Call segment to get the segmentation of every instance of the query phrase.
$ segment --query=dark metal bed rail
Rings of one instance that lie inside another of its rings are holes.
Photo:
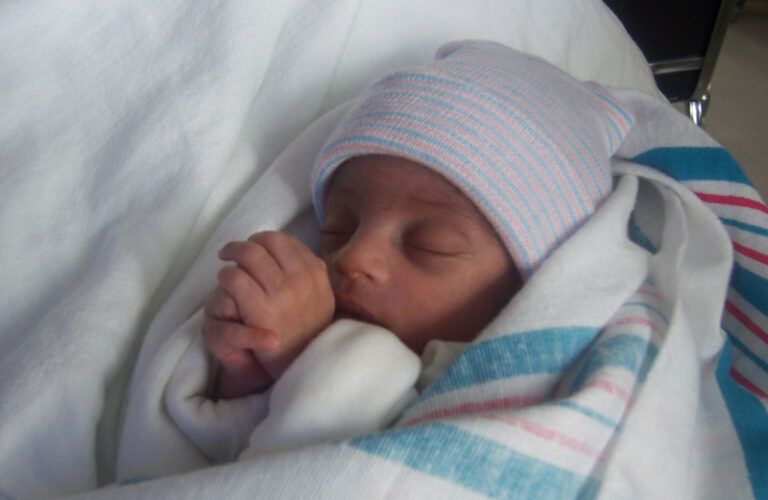
[[[737,0],[604,0],[617,16],[648,59],[657,84],[664,95],[671,101],[686,101],[688,114],[695,123],[701,125],[709,103],[711,80],[728,25],[734,14]]]

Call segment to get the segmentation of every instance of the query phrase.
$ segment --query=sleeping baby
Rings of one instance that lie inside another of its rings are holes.
[[[431,65],[392,73],[366,89],[350,108],[320,152],[312,172],[313,199],[322,231],[318,256],[298,239],[280,232],[259,232],[245,241],[230,242],[219,251],[220,258],[233,264],[219,270],[218,289],[206,305],[202,337],[218,368],[210,385],[215,408],[215,422],[200,426],[188,421],[180,426],[216,461],[363,435],[391,425],[409,404],[491,323],[550,253],[591,216],[613,188],[608,160],[626,131],[626,112],[608,92],[595,84],[580,82],[546,62],[493,43],[458,42],[443,47]]]
[[[207,347],[221,365],[216,391],[218,398],[242,397],[263,390],[274,382],[316,336],[337,320],[351,320],[385,328],[414,353],[421,354],[432,339],[469,343],[521,286],[520,276],[492,226],[469,199],[441,175],[407,158],[384,155],[357,156],[344,162],[329,182],[323,208],[324,219],[319,258],[300,240],[279,232],[256,233],[247,241],[231,242],[221,249],[220,257],[237,265],[220,269],[218,290],[207,306],[203,333]]]

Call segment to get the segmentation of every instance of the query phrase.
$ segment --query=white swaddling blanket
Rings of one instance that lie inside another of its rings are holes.
[[[183,281],[178,290],[194,290],[194,295],[175,294],[150,328],[130,391],[118,463],[119,478],[138,484],[103,491],[109,497],[201,496],[214,491],[225,496],[297,497],[309,491],[320,498],[501,496],[507,498],[632,497],[761,498],[764,494],[759,478],[766,465],[752,441],[768,428],[764,401],[759,398],[767,379],[749,365],[762,356],[759,346],[723,312],[723,304],[736,300],[754,321],[765,321],[765,303],[729,282],[734,259],[733,244],[742,249],[735,272],[745,266],[765,281],[766,268],[742,250],[747,241],[754,252],[765,254],[765,238],[743,237],[751,231],[741,228],[732,242],[713,210],[702,201],[721,195],[761,201],[742,181],[738,167],[709,137],[666,104],[636,92],[616,91],[638,120],[620,150],[620,156],[655,165],[656,169],[616,158],[616,190],[593,218],[550,257],[500,315],[455,363],[409,408],[391,431],[355,439],[262,456],[211,469],[205,455],[165,412],[163,396],[168,378],[199,332],[184,326],[174,332],[161,326],[187,303],[200,302],[210,283]],[[344,110],[344,106],[314,124],[278,158],[221,225],[220,233],[278,224],[311,241],[314,231],[307,193],[300,194],[313,155]],[[766,227],[763,210],[736,211],[720,200],[730,220],[754,227]],[[298,200],[293,209],[259,211],[265,195]],[[214,244],[204,252],[211,256],[201,267],[211,278],[217,267]],[[668,178],[659,169],[681,178],[689,187]],[[734,384],[734,378],[755,391],[753,395]],[[727,341],[720,320],[732,336]]]
[[[499,0],[456,2],[362,2],[358,0],[257,2],[234,0],[211,2],[132,0],[30,0],[0,4],[0,269],[0,492],[0,496],[50,495],[89,490],[114,480],[117,426],[125,386],[147,326],[238,196],[257,180],[279,152],[324,111],[351,97],[371,80],[395,68],[430,60],[439,46],[453,39],[485,37],[541,55],[585,78],[654,92],[653,81],[640,53],[607,8],[598,0],[576,3],[565,0]],[[163,315],[165,325],[175,330],[196,306],[195,286],[208,287],[209,274],[190,276]],[[277,228],[293,216],[287,213],[264,216],[260,223]],[[278,192],[264,194],[263,208],[291,202]],[[203,251],[201,267],[214,262]],[[221,232],[222,239],[243,235]]]
[[[29,0],[0,6],[0,158],[0,256],[2,260],[0,312],[0,494],[11,498],[85,492],[114,480],[117,425],[127,373],[132,370],[143,332],[161,304],[165,304],[148,333],[137,373],[149,365],[154,373],[172,362],[176,339],[169,339],[199,305],[213,282],[218,244],[262,228],[284,227],[306,235],[312,230],[310,215],[296,190],[301,170],[264,174],[266,168],[292,138],[323,111],[355,94],[365,83],[396,67],[430,60],[437,47],[454,38],[488,38],[542,56],[582,78],[654,92],[652,79],[637,50],[600,1],[531,0],[454,3],[430,2],[288,1],[271,4],[240,2]],[[271,496],[315,490],[327,496],[394,493],[465,494],[478,490],[364,450],[366,443],[319,448],[252,463],[234,464],[123,488],[92,492],[96,496]],[[251,187],[260,193],[260,211],[239,222],[232,218],[201,248],[239,193]],[[733,348],[743,361],[744,380],[760,381],[754,342]],[[617,466],[606,473],[605,492],[636,472],[639,483],[645,477],[634,468]],[[749,301],[735,296],[728,320],[757,313]],[[655,138],[674,144],[684,127],[677,122]],[[764,255],[764,234],[740,224],[732,230],[753,236]],[[433,471],[482,476],[434,463]],[[737,486],[744,487],[742,461],[735,460]],[[682,134],[679,143],[700,145],[701,137]],[[739,223],[735,209],[725,207],[722,217]],[[737,449],[724,446],[717,451],[730,460]],[[175,286],[199,251],[193,271]],[[143,383],[164,383],[137,378],[132,385],[140,391]],[[630,156],[642,153],[648,145],[641,140]],[[733,443],[733,430],[726,429],[722,442]],[[393,490],[393,476],[403,480],[403,489]],[[162,420],[160,405],[147,417]],[[561,437],[533,427],[556,442]],[[146,396],[153,399],[160,392],[151,387]],[[121,453],[128,453],[131,443],[121,443]],[[754,199],[745,186],[742,199]],[[733,481],[718,482],[726,490]]]

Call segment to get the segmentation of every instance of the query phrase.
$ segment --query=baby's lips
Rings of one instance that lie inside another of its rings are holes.
[[[370,323],[371,321],[358,315],[348,311],[341,310],[337,310],[334,316],[334,319],[350,319]]]
[[[376,325],[381,325],[381,323],[374,315],[354,301],[350,299],[342,297],[337,297],[337,306],[334,318],[337,319],[351,319]]]

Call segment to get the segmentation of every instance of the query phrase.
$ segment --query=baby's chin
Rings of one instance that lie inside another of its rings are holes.
[[[340,308],[336,310],[333,319],[335,321],[344,319],[358,321],[380,327],[388,330],[401,340],[409,349],[420,355],[424,348],[427,342],[433,338],[432,336],[427,336],[423,333],[414,332],[406,330],[402,331],[394,325],[389,324],[380,318],[374,316],[363,309],[353,306],[349,308]]]
[[[346,319],[364,322],[370,322],[363,319],[360,315],[347,311],[341,310],[337,310],[334,315],[333,321]]]
[[[384,326],[381,322],[369,315],[361,311],[354,311],[342,309],[337,309],[333,317],[334,321],[339,320],[346,319],[353,320],[378,326]]]

